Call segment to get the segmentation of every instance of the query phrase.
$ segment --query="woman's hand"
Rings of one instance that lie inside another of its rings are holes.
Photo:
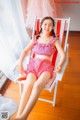
[[[22,65],[18,65],[19,76],[18,80],[25,80],[26,79],[26,75],[24,69]]]
[[[57,66],[54,70],[53,72],[61,72],[61,67],[59,66]]]

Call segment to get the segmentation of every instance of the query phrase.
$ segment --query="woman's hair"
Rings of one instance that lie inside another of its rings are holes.
[[[45,16],[42,20],[40,25],[42,26],[43,22],[46,20],[50,19],[52,22],[54,27],[55,25],[55,23],[52,17],[48,16],[46,18]],[[52,36],[56,37],[54,30],[55,29],[52,29],[51,33],[51,37]],[[39,38],[42,31],[42,28],[41,28],[38,35],[37,36],[37,40]]]

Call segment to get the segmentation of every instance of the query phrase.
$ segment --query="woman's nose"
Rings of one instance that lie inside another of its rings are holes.
[[[49,29],[49,26],[47,24],[46,28]]]

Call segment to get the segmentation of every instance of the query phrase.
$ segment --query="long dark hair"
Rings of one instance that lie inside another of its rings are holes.
[[[50,19],[52,22],[54,27],[55,25],[55,23],[53,18],[49,16],[45,17],[42,19],[40,26],[41,25],[42,27],[43,22],[48,19]],[[37,40],[39,38],[42,31],[42,28],[41,28],[37,36],[36,35]],[[55,29],[52,29],[51,34],[51,36],[56,37],[54,30]]]

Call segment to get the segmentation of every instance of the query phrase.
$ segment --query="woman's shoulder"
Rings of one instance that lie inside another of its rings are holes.
[[[55,36],[54,38],[53,36],[50,42],[52,44],[58,40],[59,40],[59,37]]]

